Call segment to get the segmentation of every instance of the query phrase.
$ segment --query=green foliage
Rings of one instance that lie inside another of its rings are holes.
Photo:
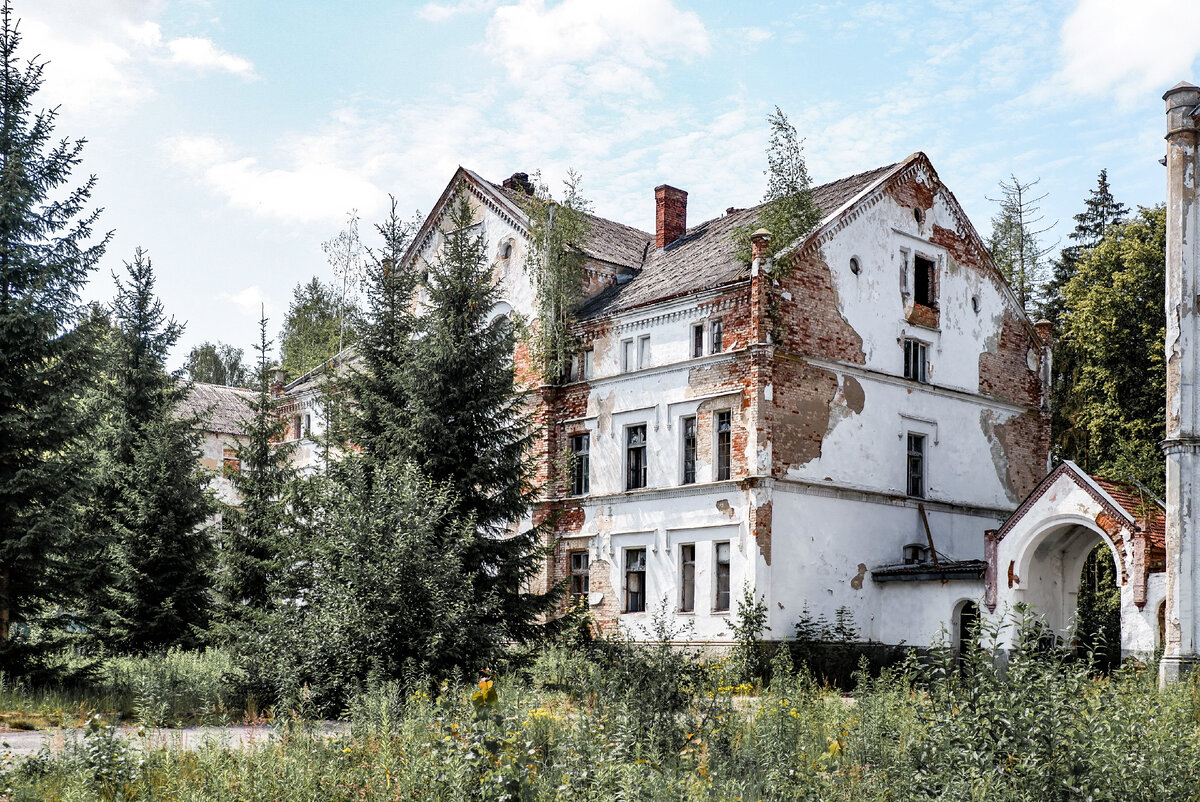
[[[1119,480],[1136,479],[1160,495],[1165,485],[1163,461],[1158,445],[1164,435],[1165,371],[1163,345],[1165,338],[1165,208],[1142,208],[1134,218],[1108,227],[1102,240],[1082,254],[1076,272],[1063,289],[1065,320],[1061,336],[1074,360],[1072,381],[1063,390],[1063,407],[1070,416],[1059,436],[1060,455],[1077,461],[1086,471]]]
[[[591,229],[590,204],[580,193],[581,176],[568,171],[562,201],[555,201],[546,186],[535,176],[536,187],[533,196],[522,195],[519,199],[528,216],[530,227],[530,242],[524,265],[536,291],[537,323],[529,341],[543,371],[545,383],[557,383],[567,374],[577,343],[569,329],[572,314],[582,296],[586,255],[583,249]]]
[[[1107,673],[1117,668],[1121,661],[1120,594],[1113,555],[1108,546],[1102,541],[1088,554],[1081,573],[1081,583],[1078,595],[1075,625],[1079,650],[1084,654],[1091,654],[1098,670]]]
[[[325,283],[314,277],[309,282],[297,284],[279,337],[282,368],[289,379],[295,379],[318,367],[346,347],[354,344],[358,338],[358,309],[346,301],[339,288]]]
[[[165,370],[167,355],[181,333],[181,326],[165,317],[161,302],[155,297],[152,262],[138,248],[133,262],[126,264],[127,281],[118,280],[113,312],[115,327],[96,404],[102,415],[94,431],[91,459],[92,497],[82,520],[83,534],[72,569],[81,596],[77,607],[92,632],[111,650],[142,651],[196,643],[201,630],[207,625],[213,549],[206,522],[215,507],[207,488],[209,477],[198,464],[200,436],[197,419],[176,413],[190,386]]]
[[[25,658],[9,647],[9,623],[27,619],[66,591],[61,563],[85,476],[78,451],[85,424],[79,400],[94,377],[90,328],[80,325],[79,292],[105,249],[109,236],[89,243],[99,212],[87,210],[95,178],[70,186],[71,172],[79,165],[84,140],[54,140],[57,109],[35,112],[32,103],[43,82],[44,61],[32,60],[22,65],[17,53],[21,40],[7,0],[0,11],[0,166],[0,444],[0,661],[14,668]]]
[[[284,539],[292,524],[292,511],[288,508],[289,493],[296,476],[290,460],[296,444],[285,441],[286,425],[278,413],[280,401],[271,394],[269,352],[271,344],[267,339],[267,319],[260,319],[260,337],[257,346],[256,395],[247,402],[246,414],[242,419],[244,435],[237,443],[235,451],[238,467],[227,474],[239,499],[238,506],[225,509],[222,524],[221,568],[218,587],[220,600],[218,620],[214,628],[214,636],[233,650],[252,649],[262,634],[263,617],[272,605],[272,588],[277,584],[281,570],[280,555],[284,550]]]
[[[355,690],[396,679],[416,688],[427,685],[430,679],[457,678],[479,666],[502,647],[471,606],[471,564],[465,560],[475,533],[470,521],[458,522],[454,496],[423,477],[412,466],[397,462],[380,463],[352,454],[306,482],[297,534],[285,559],[292,569],[277,587],[281,598],[288,600],[271,610],[270,636],[261,671],[276,684],[277,697],[294,703],[304,697],[325,714],[343,711]]]
[[[190,350],[184,364],[184,370],[190,381],[237,387],[245,387],[250,383],[251,373],[242,363],[244,353],[242,349],[222,343],[212,343],[206,341]]]
[[[138,722],[146,726],[173,726],[185,722],[225,721],[237,707],[239,693],[246,680],[245,672],[228,652],[212,648],[201,651],[169,650],[163,653],[139,657],[127,656],[107,658],[97,671],[97,689],[122,701],[122,707],[129,706]]]
[[[1039,227],[1043,221],[1038,205],[1047,195],[1035,196],[1035,188],[1039,181],[1024,183],[1010,175],[1011,183],[1002,180],[999,185],[1003,193],[999,199],[991,199],[1001,207],[991,221],[992,229],[988,244],[993,260],[1012,288],[1026,312],[1032,312],[1045,283],[1046,257],[1052,248],[1042,246],[1039,239],[1050,227]]]
[[[748,582],[743,582],[742,597],[737,601],[737,612],[732,624],[735,646],[732,660],[741,679],[745,681],[761,680],[765,678],[767,666],[762,635],[771,628],[766,625],[768,611],[764,596],[756,597],[753,589]]]

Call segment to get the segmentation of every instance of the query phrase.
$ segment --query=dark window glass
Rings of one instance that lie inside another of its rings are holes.
[[[694,358],[703,356],[704,352],[704,331],[702,325],[696,325],[692,327],[692,357]]]
[[[637,489],[646,487],[647,483],[646,436],[646,425],[627,427],[627,489]]]
[[[687,484],[694,483],[696,479],[697,427],[697,420],[695,416],[682,418],[683,454],[683,472],[682,483]]]
[[[632,613],[645,611],[646,599],[646,549],[627,549],[625,555],[626,612]]]
[[[716,590],[714,604],[714,611],[728,611],[730,607],[730,542],[720,542],[715,544],[716,558]]]
[[[731,479],[731,411],[723,411],[716,413],[716,480],[721,481]]]
[[[576,602],[587,597],[589,593],[590,584],[589,555],[587,551],[574,551],[569,554],[570,564],[570,590],[572,601]]]
[[[711,348],[711,352],[715,354],[723,351],[723,322],[719,319],[712,322],[712,332],[711,337],[712,343]]]
[[[936,298],[934,290],[935,284],[935,263],[930,259],[917,255],[914,259],[914,285],[913,289],[915,302],[933,308],[936,304]]]
[[[923,343],[913,340],[904,340],[904,374],[905,378],[911,379],[921,382],[926,382],[927,346]]]
[[[909,433],[907,437],[907,496],[925,498],[924,466],[925,446],[925,435]]]
[[[695,544],[690,544],[680,545],[680,584],[681,588],[680,607],[680,612],[693,612],[695,599]]]
[[[583,495],[590,492],[590,434],[578,434],[572,436],[572,495]]]

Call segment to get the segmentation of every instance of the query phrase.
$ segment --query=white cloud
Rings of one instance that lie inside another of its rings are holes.
[[[310,148],[297,147],[289,160],[293,163],[288,167],[264,167],[255,157],[231,155],[228,149],[215,139],[201,136],[178,136],[163,142],[163,151],[173,163],[209,189],[225,199],[231,207],[285,223],[300,224],[342,221],[348,209],[357,208],[369,214],[382,207],[384,193],[365,177]]]
[[[1133,4],[1126,0],[1082,0],[1064,23],[1061,33],[1060,54],[1062,65],[1058,77],[1069,89],[1095,95],[1113,93],[1124,102],[1151,90],[1162,91],[1180,80],[1192,78],[1193,65],[1200,51],[1200,4],[1192,0],[1142,0]]]
[[[258,284],[247,287],[236,293],[222,293],[217,296],[219,300],[231,302],[244,316],[256,320],[265,312],[266,317],[273,318],[275,310],[275,304]]]
[[[167,42],[171,62],[200,70],[217,70],[244,77],[252,77],[254,73],[253,65],[250,61],[222,50],[209,39],[197,37],[183,37]]]

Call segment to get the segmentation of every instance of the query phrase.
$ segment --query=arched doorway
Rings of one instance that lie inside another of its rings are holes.
[[[979,617],[979,610],[974,601],[964,600],[959,603],[954,619],[955,633],[955,652],[960,655],[964,654],[975,645],[973,638],[977,633]]]
[[[1082,568],[1075,620],[1076,639],[1080,656],[1092,655],[1097,669],[1107,673],[1119,667],[1121,662],[1121,598],[1116,566],[1105,543],[1100,542],[1089,553]]]

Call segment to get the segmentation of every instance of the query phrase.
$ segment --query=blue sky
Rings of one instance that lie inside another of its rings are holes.
[[[676,0],[441,0],[419,3],[204,0],[13,0],[25,39],[22,55],[48,59],[42,104],[62,104],[58,135],[89,139],[80,171],[100,177],[93,198],[105,211],[100,224],[117,232],[87,297],[106,299],[113,293],[110,275],[140,244],[153,258],[167,310],[188,325],[179,351],[205,339],[249,346],[262,302],[277,332],[295,284],[315,275],[332,277],[320,245],[340,231],[351,208],[368,224],[381,217],[391,192],[404,210],[428,210],[459,163],[497,181],[517,170],[538,171],[553,189],[572,167],[598,214],[651,230],[654,186],[665,182],[688,190],[692,223],[759,201],[765,185],[766,114],[779,104],[806,139],[806,161],[817,184],[888,163],[922,149],[986,237],[999,179],[1041,180],[1050,243],[1063,239],[1100,169],[1107,168],[1114,193],[1131,207],[1164,200],[1162,92],[1179,80],[1200,81],[1200,4],[1192,0],[954,1],[693,3]]]

